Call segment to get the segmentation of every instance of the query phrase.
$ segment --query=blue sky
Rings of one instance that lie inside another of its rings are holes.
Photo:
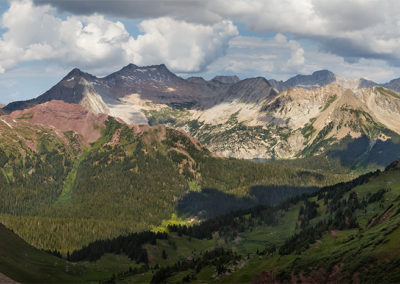
[[[130,63],[139,65],[164,64],[172,71],[184,77],[202,76],[209,80],[216,75],[237,75],[241,78],[260,76],[284,80],[299,73],[308,74],[321,69],[328,69],[341,76],[355,78],[362,77],[379,82],[384,82],[400,77],[400,30],[397,24],[400,20],[400,5],[394,0],[334,0],[328,1],[306,0],[251,0],[176,0],[172,1],[146,0],[127,1],[123,0],[106,1],[100,0],[69,1],[65,0],[0,0],[0,103],[33,98],[43,93],[56,83],[72,69],[76,67],[98,76],[107,75]]]

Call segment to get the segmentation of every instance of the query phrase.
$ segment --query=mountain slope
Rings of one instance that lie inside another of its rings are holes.
[[[178,214],[180,219],[204,218],[221,214],[234,209],[250,207],[260,203],[275,203],[287,197],[315,190],[317,186],[329,184],[348,178],[347,175],[326,174],[320,171],[307,170],[291,166],[216,158],[196,140],[183,132],[162,126],[129,125],[102,114],[94,115],[79,105],[71,105],[58,101],[52,101],[21,111],[17,111],[0,119],[1,142],[0,147],[0,180],[3,185],[0,202],[0,221],[39,248],[60,250],[64,253],[99,238],[107,238],[128,232],[139,231],[160,225],[162,221],[170,219],[173,214]],[[223,206],[214,206],[222,200],[226,201]]]
[[[351,181],[323,188],[311,194],[296,197],[288,200],[275,207],[257,207],[234,212],[199,223],[190,225],[171,223],[167,226],[168,235],[152,244],[147,244],[142,247],[146,249],[149,265],[154,265],[155,269],[116,276],[121,281],[152,283],[168,282],[173,283],[178,282],[275,283],[298,282],[302,283],[349,282],[365,282],[394,283],[400,281],[399,257],[400,247],[398,241],[400,230],[400,163],[397,161],[388,166],[384,172],[376,171],[359,177]],[[110,251],[108,243],[123,244],[127,241],[122,236],[120,238],[90,245],[72,254],[80,259],[96,257],[96,251]]]
[[[106,274],[112,280],[144,283],[177,282],[186,281],[244,283],[298,282],[302,283],[319,282],[366,282],[395,283],[400,280],[399,259],[398,254],[400,250],[398,239],[400,232],[400,161],[395,161],[382,172],[378,171],[361,176],[352,181],[323,188],[311,194],[296,197],[288,200],[275,207],[256,207],[233,212],[198,223],[184,225],[173,221],[164,227],[165,232],[161,234],[146,232],[136,235],[132,234],[93,243],[71,253],[70,258],[76,263],[70,263],[46,254],[30,247],[4,227],[0,226],[0,238],[5,246],[0,246],[0,257],[5,256],[4,261],[0,262],[0,271],[20,281],[50,282],[64,280],[76,282],[86,280],[104,279]],[[135,261],[134,257],[124,271],[104,261],[105,253],[118,254],[118,259],[124,258],[124,252],[133,257],[144,255]],[[14,262],[10,255],[19,259],[19,254],[24,254],[25,261],[33,263],[28,271],[20,261]],[[102,265],[108,265],[107,274],[96,272]],[[52,278],[45,279],[43,272],[50,273]],[[67,265],[70,274],[62,272]]]
[[[345,165],[358,167],[357,163],[364,167],[374,163],[383,166],[389,162],[392,157],[390,153],[400,154],[399,149],[400,118],[399,99],[397,94],[381,87],[366,89],[347,89],[335,83],[310,90],[299,88],[290,88],[276,95],[268,82],[261,79],[248,79],[231,86],[229,90],[240,90],[236,92],[226,93],[214,107],[200,111],[190,110],[174,112],[167,109],[153,110],[145,114],[156,123],[165,123],[184,129],[197,138],[213,152],[223,156],[230,156],[242,158],[283,158],[306,157],[323,154],[334,158],[346,156],[347,145],[361,146],[361,142],[367,145],[352,156],[354,163]],[[381,151],[388,154],[377,155]]]
[[[83,282],[78,275],[80,268],[69,264],[64,260],[51,255],[37,249],[29,245],[23,240],[11,231],[0,224],[0,272],[3,273],[14,280],[25,283],[53,283],[68,282],[72,283]],[[16,283],[14,282],[3,282],[6,283]]]

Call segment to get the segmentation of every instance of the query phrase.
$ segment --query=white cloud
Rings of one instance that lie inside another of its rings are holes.
[[[350,63],[346,61],[341,57],[321,50],[313,44],[307,41],[288,40],[286,36],[282,34],[278,34],[271,38],[246,37],[242,36],[237,37],[232,40],[226,56],[220,58],[213,63],[209,65],[207,73],[201,74],[209,78],[220,74],[237,74],[242,78],[258,76],[263,76],[269,79],[287,80],[289,78],[298,74],[310,74],[317,70],[328,69],[337,74],[347,78],[362,78],[373,80],[379,83],[386,82],[394,78],[399,77],[399,68],[389,66],[384,60],[370,59],[362,59],[354,63]]]
[[[304,50],[300,43],[294,40],[289,40],[282,34],[278,34],[273,38],[261,38],[245,36],[239,36],[231,40],[227,55],[218,59],[208,67],[209,72],[216,74],[229,72],[236,73],[245,77],[257,75],[269,77],[270,74],[288,74],[301,73],[304,69],[305,58],[304,57]]]
[[[372,58],[385,60],[390,64],[400,66],[400,6],[398,0],[331,0],[327,1],[313,0],[195,0],[188,1],[182,0],[167,1],[157,0],[140,0],[134,1],[116,0],[112,1],[92,0],[69,1],[65,0],[34,0],[39,3],[49,3],[61,10],[74,13],[89,14],[97,12],[126,17],[137,18],[151,18],[164,16],[189,21],[208,23],[216,23],[224,19],[245,24],[248,29],[259,33],[274,32],[287,33],[303,39],[310,39],[319,44],[325,50],[345,58],[349,62],[354,62],[362,58]]]
[[[400,6],[397,0],[332,0],[328,1],[312,0],[266,0],[230,0],[228,6],[224,0],[218,0],[208,7],[220,15],[243,23],[251,30],[262,33],[267,32],[276,32],[287,33],[303,39],[310,39],[321,46],[324,50],[340,56],[349,61],[356,61],[363,58],[385,59],[389,64],[400,65]]]
[[[89,70],[105,68],[110,69],[131,62],[142,65],[164,63],[175,71],[195,72],[204,69],[207,65],[220,56],[224,55],[230,39],[238,34],[236,27],[229,21],[223,21],[210,25],[193,24],[164,17],[165,18],[152,19],[143,21],[140,26],[144,34],[138,36],[136,40],[127,32],[123,24],[119,21],[115,22],[105,19],[104,16],[96,14],[82,17],[72,16],[62,19],[56,16],[54,8],[48,5],[35,6],[30,0],[20,0],[11,2],[10,7],[2,16],[2,25],[6,30],[0,41],[0,73],[15,66],[20,62],[36,60],[47,60],[60,63],[69,66],[78,66]]]
[[[145,35],[139,35],[136,40],[131,38],[127,48],[128,54],[134,62],[141,65],[146,64],[157,64],[164,62],[175,71],[182,72],[202,71],[206,66],[217,58],[223,56],[228,46],[229,40],[238,34],[236,27],[229,21],[222,21],[211,26],[207,26],[198,24],[190,24],[186,22],[174,20],[170,18],[158,18],[160,19],[146,20],[139,25]]]

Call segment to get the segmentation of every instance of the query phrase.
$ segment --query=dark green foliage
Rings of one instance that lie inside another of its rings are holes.
[[[122,124],[118,122],[115,118],[111,117],[110,117],[106,120],[105,124],[106,128],[105,127],[104,135],[109,137],[113,135],[117,129],[121,128]]]
[[[299,233],[292,236],[292,237],[285,241],[284,245],[279,248],[279,254],[282,255],[294,254],[298,254],[308,248],[310,244],[314,243],[317,239],[321,238],[322,234],[326,232],[330,228],[330,224],[325,222],[321,222],[316,225],[305,229],[304,229]]]
[[[389,191],[388,189],[380,189],[380,190],[371,195],[368,199],[368,203],[372,203],[380,201],[383,197],[385,193]]]
[[[388,261],[376,262],[376,258],[371,257],[359,265],[358,267],[361,271],[359,279],[363,283],[400,283],[400,259],[396,258]]]
[[[210,266],[214,266],[218,275],[219,275],[227,271],[225,265],[234,262],[241,260],[241,256],[229,250],[221,248],[217,248],[211,251],[207,251],[202,255],[191,260],[186,260],[179,261],[173,265],[160,268],[153,276],[150,283],[162,283],[166,282],[168,278],[181,271],[194,270],[199,273],[203,267]]]
[[[0,150],[0,167],[2,167],[8,162],[8,158],[5,152],[1,149]]]
[[[36,153],[26,149],[26,153],[24,158],[19,151],[14,156],[11,152],[7,157],[4,150],[0,149],[0,163],[3,164],[0,168],[0,180],[1,184],[0,199],[0,213],[5,213],[17,215],[26,214],[33,215],[43,211],[43,208],[49,207],[59,196],[62,190],[63,182],[71,167],[72,156],[68,148],[59,140],[46,136],[41,139]]]
[[[116,238],[109,240],[98,240],[85,246],[81,249],[73,252],[68,259],[71,261],[77,261],[86,260],[93,261],[97,260],[106,253],[111,253],[118,254],[123,253],[127,255],[130,259],[134,260],[138,263],[142,262],[143,263],[148,264],[148,259],[146,250],[142,248],[142,244],[150,243],[158,239],[167,239],[168,235],[165,233],[156,233],[145,231],[146,232],[134,233],[130,234],[126,236],[120,236]]]
[[[213,233],[217,232],[222,236],[234,238],[238,232],[242,232],[256,225],[262,225],[260,224],[270,225],[274,223],[275,219],[275,211],[273,207],[258,206],[253,208],[236,211],[217,217],[211,218],[200,223],[200,224],[191,226],[181,225],[169,225],[168,230],[172,232],[176,232],[182,235],[186,235],[202,239],[211,239]],[[248,214],[251,218],[245,218]]]
[[[100,284],[113,284],[117,282],[119,280],[123,280],[127,278],[131,277],[138,274],[142,274],[148,272],[150,268],[149,265],[145,264],[142,265],[142,266],[138,268],[136,267],[134,268],[130,267],[129,270],[118,273],[115,275],[114,273],[113,275],[110,279],[103,281],[99,281]]]

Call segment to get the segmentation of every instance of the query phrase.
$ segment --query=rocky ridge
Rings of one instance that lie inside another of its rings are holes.
[[[197,138],[213,152],[223,156],[249,159],[260,158],[264,159],[301,157],[323,153],[345,140],[367,139],[370,146],[364,150],[368,152],[377,144],[394,142],[400,133],[400,94],[365,79],[349,79],[341,77],[327,70],[317,71],[310,75],[298,75],[284,82],[257,77],[241,80],[235,76],[218,76],[208,81],[200,77],[192,77],[185,80],[170,72],[165,65],[158,65],[142,67],[131,64],[102,79],[83,72],[78,69],[73,70],[56,85],[38,98],[29,101],[10,103],[4,110],[22,109],[54,99],[62,100],[71,103],[78,103],[93,113],[102,113],[117,117],[128,123],[143,124],[163,124],[186,131]],[[396,79],[382,86],[396,87]]]

